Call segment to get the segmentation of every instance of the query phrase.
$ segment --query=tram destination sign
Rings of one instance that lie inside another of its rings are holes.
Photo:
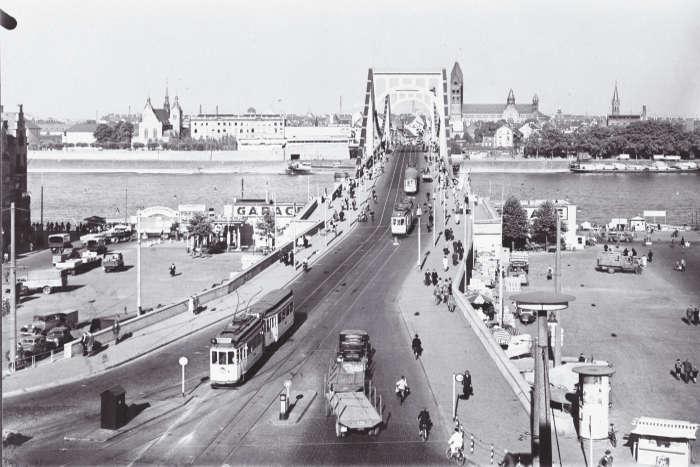
[[[224,207],[224,217],[260,217],[268,213],[275,215],[280,218],[292,218],[304,208],[303,204],[299,203],[278,203],[274,205],[266,204],[240,204],[228,205]]]

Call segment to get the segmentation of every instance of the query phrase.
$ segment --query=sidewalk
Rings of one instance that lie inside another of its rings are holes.
[[[448,311],[446,304],[436,305],[433,295],[434,286],[424,286],[424,272],[435,270],[442,279],[452,278],[454,293],[458,293],[458,280],[463,263],[453,267],[451,257],[448,272],[444,271],[442,261],[442,247],[452,248],[452,241],[447,242],[444,238],[444,226],[441,213],[436,215],[436,224],[443,232],[438,234],[437,246],[433,244],[432,233],[428,233],[424,222],[422,226],[422,248],[428,248],[422,269],[415,267],[401,287],[399,305],[411,335],[418,334],[422,341],[424,352],[421,358],[424,371],[441,410],[440,417],[434,417],[437,426],[448,435],[453,426],[452,378],[454,373],[462,373],[466,370],[470,371],[474,393],[468,400],[458,399],[457,416],[466,431],[465,452],[471,461],[481,465],[489,464],[493,445],[495,462],[501,461],[504,448],[515,453],[530,453],[530,423],[528,415],[478,339],[469,328],[458,308],[453,314]],[[460,216],[460,224],[456,225],[451,215],[445,224],[454,231],[456,241],[463,238],[464,216]],[[447,202],[448,214],[454,205],[454,198],[450,192]],[[474,453],[470,454],[470,442],[473,434],[475,448]],[[457,392],[461,394],[461,384],[457,382]]]
[[[111,344],[98,354],[90,357],[82,357],[64,358],[32,368],[20,370],[15,373],[3,376],[3,398],[67,384],[100,374],[155,351],[192,333],[200,331],[229,319],[236,310],[237,304],[239,310],[268,292],[289,283],[304,272],[300,264],[305,257],[311,265],[323,256],[348,234],[356,224],[356,218],[360,211],[359,206],[367,199],[367,191],[373,186],[365,182],[365,189],[356,188],[358,211],[346,211],[345,221],[338,223],[338,235],[333,234],[329,231],[316,233],[311,239],[311,247],[299,251],[295,257],[296,267],[286,266],[279,262],[275,262],[255,277],[242,285],[234,292],[222,298],[208,303],[205,310],[196,315],[186,312],[181,313],[156,325],[142,329],[118,345]],[[330,219],[335,208],[340,213],[340,206],[347,192],[344,187],[341,197],[331,202],[332,208],[325,211]],[[322,220],[324,211],[320,203],[309,220]]]

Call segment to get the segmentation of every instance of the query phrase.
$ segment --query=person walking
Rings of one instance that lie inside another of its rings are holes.
[[[693,369],[692,365],[688,359],[687,359],[682,364],[683,368],[682,372],[683,376],[683,379],[686,384],[690,381],[692,377]]]
[[[430,272],[426,270],[424,273],[424,284],[425,286],[429,286],[431,285],[431,281]]]
[[[682,370],[682,363],[680,359],[678,358],[675,363],[674,366],[674,374],[676,378],[676,379],[681,380]]]
[[[431,274],[431,277],[433,286],[436,286],[438,283],[438,275],[434,267]]]
[[[449,312],[453,313],[455,311],[456,307],[456,302],[453,294],[448,294],[447,303],[447,307]]]
[[[448,271],[449,267],[449,263],[447,255],[445,253],[442,260],[443,268],[445,272]]]
[[[415,334],[414,338],[412,340],[412,351],[413,349],[415,359],[417,359],[422,356],[423,349],[421,339],[420,339],[418,334]]]
[[[436,306],[437,304],[438,306],[441,302],[441,293],[440,291],[441,289],[439,285],[435,285],[434,287],[433,294]]]

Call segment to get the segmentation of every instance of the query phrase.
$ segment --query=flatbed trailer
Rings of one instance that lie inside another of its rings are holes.
[[[336,419],[335,426],[336,438],[345,437],[350,430],[367,432],[371,436],[376,436],[379,432],[383,423],[381,412],[382,403],[381,396],[377,394],[376,389],[370,388],[369,395],[363,391],[357,392],[330,392],[326,394],[327,405],[326,416],[334,415]]]
[[[596,257],[596,270],[601,271],[606,271],[611,274],[617,272],[632,272],[636,274],[642,274],[641,260],[637,257],[623,255],[622,252],[615,250],[614,251],[602,252]]]

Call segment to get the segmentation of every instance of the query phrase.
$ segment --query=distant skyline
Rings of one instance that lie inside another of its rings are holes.
[[[687,0],[558,2],[488,1],[304,1],[260,0],[246,2],[158,0],[144,1],[8,0],[1,7],[19,21],[15,31],[0,30],[0,57],[3,106],[13,112],[21,102],[29,115],[88,120],[111,113],[140,113],[149,95],[155,106],[161,106],[167,81],[171,100],[177,94],[186,114],[196,113],[201,105],[204,112],[238,113],[254,106],[259,112],[316,113],[338,112],[341,95],[344,112],[356,112],[362,109],[367,69],[411,71],[447,69],[448,76],[455,61],[459,61],[464,74],[464,102],[505,104],[508,89],[513,88],[518,103],[528,103],[537,92],[541,111],[552,116],[560,107],[564,113],[603,115],[609,112],[614,85],[617,80],[622,113],[639,113],[645,103],[650,116],[700,117],[700,2]]]

